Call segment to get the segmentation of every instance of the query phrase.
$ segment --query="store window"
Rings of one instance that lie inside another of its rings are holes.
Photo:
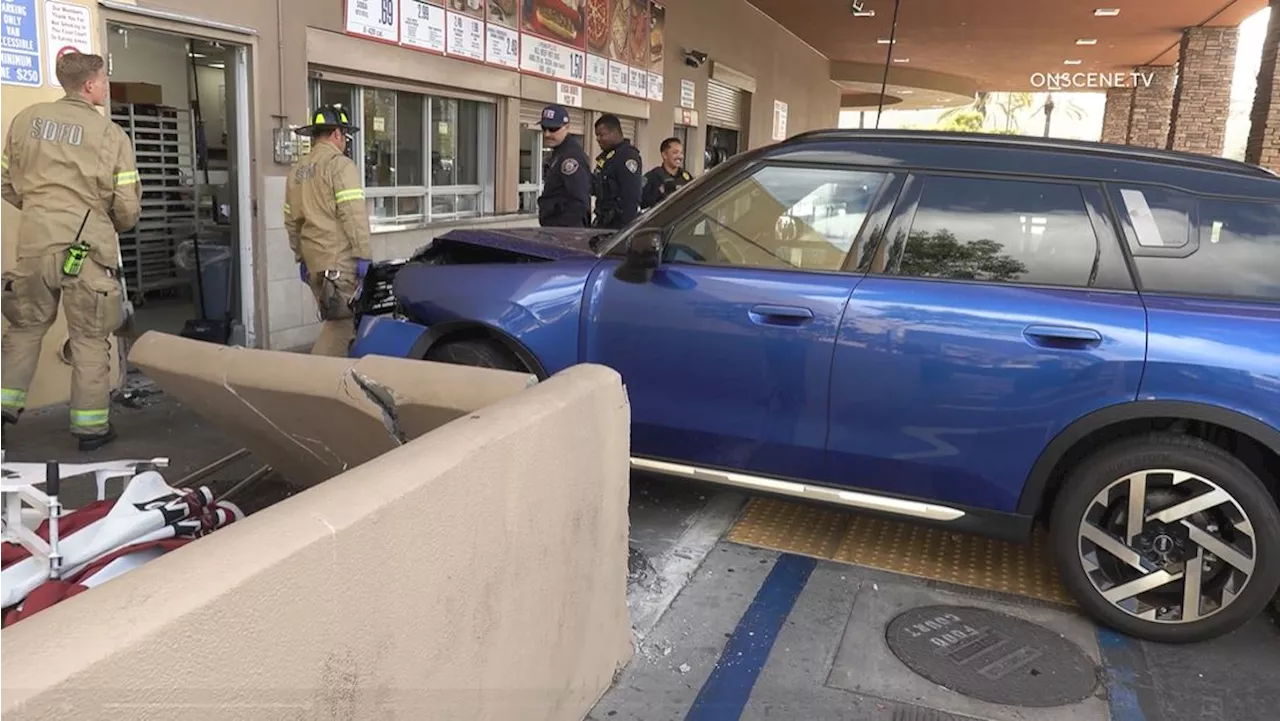
[[[323,80],[312,83],[312,108],[328,103],[352,108],[355,123],[361,128],[354,144],[360,152],[350,153],[362,172],[374,230],[403,229],[434,221],[478,216],[493,213],[496,141],[496,107],[490,103],[378,88],[353,86]]]

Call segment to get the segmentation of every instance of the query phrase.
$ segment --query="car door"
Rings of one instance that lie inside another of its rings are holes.
[[[852,295],[841,325],[833,365],[831,424],[826,480],[832,483],[1000,511],[1016,509],[1024,482],[1041,451],[1067,424],[1097,409],[1136,398],[1146,357],[1146,315],[1124,260],[1117,231],[1097,184],[943,174],[913,174],[907,181],[883,246],[876,249],[871,272]]]
[[[839,320],[859,276],[844,271],[846,259],[856,251],[865,217],[876,201],[894,190],[891,174],[836,167],[766,164],[750,168],[666,226],[663,263],[648,283],[632,283],[613,277],[618,261],[603,261],[588,285],[585,302],[582,359],[614,368],[622,374],[632,405],[632,455],[770,475],[810,477],[824,467],[831,360]]]

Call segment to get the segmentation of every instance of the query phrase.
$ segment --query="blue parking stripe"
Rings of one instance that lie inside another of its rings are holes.
[[[712,672],[703,685],[684,721],[735,721],[739,719],[782,627],[817,563],[815,559],[783,553],[777,560],[726,644]]]
[[[1138,642],[1128,637],[1107,629],[1099,628],[1097,634],[1104,670],[1104,680],[1107,686],[1111,721],[1144,721],[1161,717],[1150,685],[1141,681],[1146,675],[1146,665]]]

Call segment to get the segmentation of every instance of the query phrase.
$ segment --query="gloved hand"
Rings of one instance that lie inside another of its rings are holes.
[[[366,275],[372,262],[366,259],[356,258],[356,275],[358,279],[363,279]]]
[[[299,276],[301,281],[305,283],[309,283],[309,272],[305,261],[299,262]]]

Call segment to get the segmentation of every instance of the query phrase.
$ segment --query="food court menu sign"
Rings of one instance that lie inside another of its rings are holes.
[[[662,101],[666,6],[653,0],[345,0],[347,34],[518,71],[567,83],[589,86],[639,98]]]

